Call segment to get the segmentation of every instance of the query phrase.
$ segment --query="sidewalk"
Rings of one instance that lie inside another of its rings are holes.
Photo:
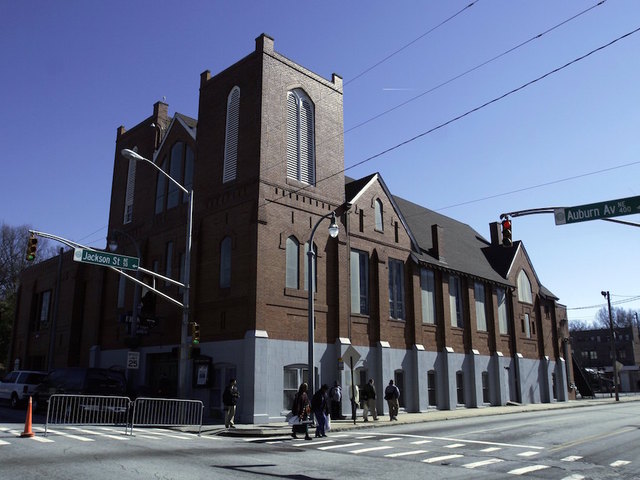
[[[522,405],[512,404],[506,406],[471,408],[461,408],[454,410],[439,410],[435,409],[420,413],[408,413],[400,412],[397,421],[391,422],[388,415],[378,415],[378,421],[374,422],[370,416],[369,422],[364,422],[362,416],[358,417],[355,424],[350,418],[346,420],[331,420],[331,432],[335,432],[389,426],[401,424],[410,424],[482,416],[501,415],[515,413],[555,410],[570,408],[575,408],[616,403],[615,398],[603,397],[574,400],[566,402],[543,403]],[[202,435],[219,435],[239,437],[254,437],[287,435],[291,433],[291,426],[284,422],[276,422],[267,424],[236,424],[236,429],[227,429],[222,425],[202,425]],[[640,402],[640,395],[621,396],[618,403],[635,402]]]

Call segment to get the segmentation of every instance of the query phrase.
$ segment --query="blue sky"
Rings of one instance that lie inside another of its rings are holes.
[[[209,69],[214,75],[254,50],[254,39],[264,32],[275,38],[276,51],[328,79],[335,72],[344,78],[345,163],[348,175],[356,178],[379,171],[393,193],[468,224],[488,239],[488,225],[504,212],[552,206],[571,206],[640,195],[640,88],[640,32],[635,33],[506,97],[374,159],[365,160],[477,108],[639,28],[640,2],[633,0],[579,1],[536,0],[358,1],[137,1],[0,1],[0,100],[4,113],[0,118],[2,177],[0,221],[15,226],[25,224],[93,247],[105,247],[116,131],[121,124],[128,128],[152,114],[152,104],[165,98],[170,110],[196,118],[200,73]],[[569,319],[592,319],[597,309],[577,308],[604,304],[600,291],[609,289],[614,303],[640,296],[639,229],[601,221],[556,227],[552,214],[516,218],[513,222],[513,238],[523,241],[540,279],[569,309]],[[640,310],[639,299],[617,305]],[[638,222],[638,214],[620,219]]]

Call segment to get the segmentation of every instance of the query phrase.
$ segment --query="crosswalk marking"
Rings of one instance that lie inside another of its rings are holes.
[[[393,441],[402,440],[402,438],[400,437],[391,437],[389,438],[384,438],[379,440],[382,442],[389,442]]]
[[[393,458],[420,454],[429,452],[426,450],[415,450],[413,451],[408,451],[396,453],[388,454],[384,456],[386,457]]]
[[[502,462],[504,460],[497,458],[492,458],[486,460],[478,461],[471,463],[463,465],[463,467],[470,469]]]
[[[313,446],[325,444],[330,443],[336,443],[332,440],[321,440],[313,442],[309,442],[301,443],[303,442],[298,442],[297,446],[308,446],[313,447]]]
[[[95,440],[93,439],[76,435],[64,432],[64,431],[48,429],[47,431],[48,435],[49,433],[66,437],[67,438],[74,439],[79,441],[88,442],[92,442]],[[36,428],[37,431],[44,431],[44,429],[42,428]]]
[[[567,456],[569,457],[562,458],[561,461],[569,462],[573,462],[579,460],[583,458],[582,456]]]
[[[96,430],[97,431],[92,431],[83,429],[76,427],[68,427],[71,429],[90,435],[96,435],[122,441],[125,441],[129,439],[129,437],[124,435],[124,434],[120,436],[107,434]]]
[[[165,431],[155,429],[151,430],[145,429],[141,431],[145,434],[173,438],[184,440],[188,440],[193,438],[192,436],[176,434],[169,433]],[[117,433],[118,430],[106,428],[105,426],[100,429],[107,431],[112,431]],[[135,431],[134,434],[135,436]]]
[[[31,440],[36,441],[42,443],[51,443],[54,441],[43,436],[39,436],[35,435],[35,436],[26,438],[27,440]],[[17,437],[20,437],[23,432],[16,430],[7,429],[5,431]]]
[[[572,475],[565,477],[561,480],[583,480],[586,478],[582,475],[578,474],[572,474]]]
[[[373,451],[377,451],[381,450],[390,449],[394,447],[386,446],[381,446],[379,447],[375,447],[365,448],[357,450],[351,451],[349,453],[357,454],[370,452]]]
[[[375,436],[373,435],[367,435],[369,436],[364,436],[356,437],[356,439],[360,440],[364,439],[368,439],[375,438]]]
[[[619,460],[610,464],[611,467],[617,467],[626,465],[632,462],[624,460],[623,460]]]
[[[526,451],[518,454],[518,456],[527,457],[538,455],[541,452],[533,451]]]
[[[532,465],[530,466],[524,467],[512,470],[508,472],[509,474],[516,475],[524,475],[524,474],[549,468],[551,467],[547,465]]]
[[[455,444],[445,445],[444,448],[447,448],[452,449],[457,448],[464,447],[465,445],[466,444],[458,443],[453,443]]]
[[[459,454],[451,454],[453,455],[448,455],[429,458],[424,460],[422,460],[422,462],[427,463],[435,463],[463,457],[463,455]]]
[[[501,447],[487,447],[489,448],[482,449],[481,452],[488,453],[501,450]]]
[[[410,443],[416,445],[421,445],[427,443],[431,443],[431,440],[421,440],[412,442]]]
[[[335,444],[335,445],[319,447],[318,449],[321,450],[328,450],[342,448],[349,448],[355,446],[362,445],[362,443],[360,442],[352,442],[354,443],[342,444]]]
[[[3,440],[0,440],[0,445],[9,445],[10,443],[11,442],[7,442]]]

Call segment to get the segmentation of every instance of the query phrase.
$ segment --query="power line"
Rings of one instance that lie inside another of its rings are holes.
[[[500,58],[509,54],[535,40],[577,18],[597,7],[605,3],[608,0],[601,0],[600,2],[578,13],[554,26],[507,50],[469,69],[431,88],[403,102],[345,130],[345,134],[350,132],[367,124],[412,102],[447,85]]]
[[[321,179],[317,180],[316,185],[370,161],[383,156],[434,132],[441,129],[508,97],[552,75],[561,71],[578,62],[583,60],[596,53],[640,31],[640,27],[596,48],[585,54],[530,81],[499,96],[465,112],[449,120],[439,124],[425,131],[395,145],[340,170]],[[290,193],[295,194],[305,190],[312,185],[309,185],[298,188]],[[275,201],[276,200],[267,200],[258,206],[259,208]]]

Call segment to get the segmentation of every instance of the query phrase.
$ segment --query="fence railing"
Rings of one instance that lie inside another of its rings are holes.
[[[133,403],[128,397],[56,394],[49,397],[44,435],[47,435],[49,425],[107,425],[125,428],[123,433],[133,435],[133,427],[198,427],[198,435],[201,435],[204,406],[202,401],[176,399],[139,397]]]
[[[202,401],[196,400],[167,399],[159,398],[149,398],[141,397],[136,399],[133,405],[133,413],[129,428],[132,436],[134,427],[163,426],[189,426],[198,427],[198,435],[201,434],[204,405]]]
[[[131,401],[128,397],[110,396],[99,396],[54,394],[49,398],[45,428],[45,437],[49,425],[108,425],[125,427],[125,434],[129,423],[129,416]]]

